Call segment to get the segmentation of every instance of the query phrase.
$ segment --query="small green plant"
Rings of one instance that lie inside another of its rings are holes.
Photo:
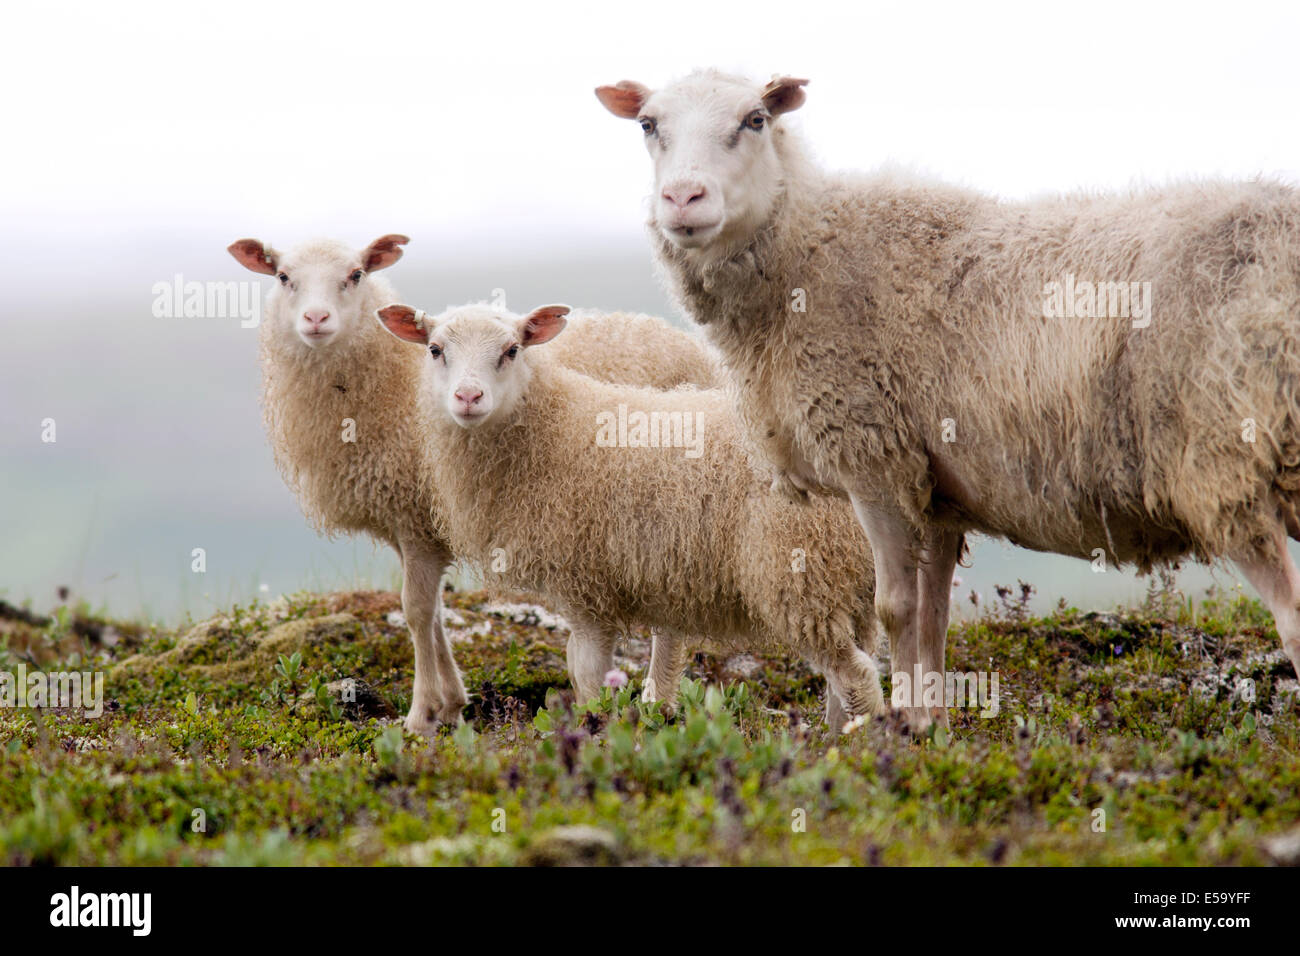
[[[397,766],[402,756],[405,743],[402,729],[398,726],[388,726],[374,739],[373,750],[377,761],[381,767],[391,770]]]
[[[328,720],[337,722],[343,719],[344,715],[343,707],[340,703],[328,689],[326,681],[317,673],[308,681],[306,692],[315,702],[321,713]]]

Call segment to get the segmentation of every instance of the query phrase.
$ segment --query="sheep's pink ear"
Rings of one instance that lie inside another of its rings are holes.
[[[398,261],[403,255],[402,245],[409,243],[410,239],[404,235],[396,234],[389,234],[375,240],[363,251],[361,256],[364,270],[370,272],[385,268]]]
[[[402,304],[392,304],[376,311],[376,316],[384,327],[397,338],[422,345],[427,343],[428,336],[422,314],[412,307]]]
[[[598,87],[595,91],[597,97],[607,110],[620,118],[637,119],[645,103],[652,91],[640,83],[624,80],[613,85]]]
[[[549,341],[561,332],[567,323],[565,317],[570,311],[570,307],[563,305],[550,305],[537,308],[519,321],[519,329],[523,346],[528,347],[539,345]]]
[[[767,110],[774,116],[792,111],[800,107],[806,101],[806,95],[802,88],[810,81],[786,76],[775,76],[763,91],[762,99]]]
[[[234,258],[248,269],[256,273],[275,275],[277,271],[276,259],[278,254],[268,246],[256,239],[240,239],[230,245],[227,250]]]

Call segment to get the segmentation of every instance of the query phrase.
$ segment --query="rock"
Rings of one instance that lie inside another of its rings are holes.
[[[52,623],[52,619],[48,617],[39,615],[25,609],[12,605],[6,601],[0,599],[0,619],[19,621],[34,627],[45,627]]]
[[[502,618],[517,624],[532,627],[540,627],[550,631],[559,630],[570,630],[568,623],[561,617],[538,605],[515,603],[493,603],[480,608],[481,613]]]
[[[388,702],[372,685],[358,678],[344,678],[324,685],[324,689],[342,709],[344,717],[350,720],[359,721],[371,718],[393,718],[398,715]],[[308,692],[304,692],[299,698],[301,707],[305,713],[310,713],[319,706],[316,698]]]
[[[721,669],[721,677],[726,681],[751,681],[763,671],[763,663],[748,653],[741,653],[730,657],[725,661]]]
[[[1265,853],[1274,864],[1282,866],[1300,866],[1300,827],[1295,827],[1288,832],[1270,837],[1264,840],[1262,846]]]
[[[284,622],[264,633],[236,634],[231,631],[229,620],[221,616],[193,627],[172,649],[156,655],[135,655],[121,662],[117,668],[126,673],[145,673],[165,669],[187,668],[220,680],[245,678],[269,672],[281,654],[287,656],[310,646],[337,645],[357,640],[362,623],[350,614],[341,613]]]
[[[486,637],[492,633],[492,620],[484,620],[467,629],[453,628],[447,628],[448,639],[453,643],[471,642],[480,637]]]
[[[621,860],[621,851],[615,836],[608,831],[589,825],[572,825],[554,828],[539,834],[524,852],[522,860],[526,865],[539,866],[604,866],[617,865]]]

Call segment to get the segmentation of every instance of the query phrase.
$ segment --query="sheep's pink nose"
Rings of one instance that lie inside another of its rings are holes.
[[[679,208],[684,208],[691,203],[704,197],[706,191],[704,186],[699,183],[685,183],[675,184],[665,187],[662,192],[663,197]]]
[[[467,407],[474,405],[482,398],[484,392],[480,389],[464,387],[459,389],[455,393],[455,398],[462,404]]]
[[[318,328],[323,322],[329,318],[330,314],[328,311],[316,310],[305,312],[303,317],[313,327]]]

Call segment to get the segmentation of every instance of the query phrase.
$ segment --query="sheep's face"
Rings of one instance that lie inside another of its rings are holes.
[[[461,307],[433,317],[404,305],[392,305],[376,312],[380,321],[393,335],[427,348],[430,363],[425,381],[434,405],[462,427],[471,428],[508,420],[528,386],[529,372],[524,350],[550,340],[564,328],[567,306],[545,306],[521,317],[484,306]]]
[[[782,188],[784,170],[774,137],[781,134],[775,118],[803,104],[805,80],[779,77],[765,87],[710,71],[696,73],[657,92],[630,81],[596,89],[598,98],[613,114],[639,122],[654,166],[651,224],[670,242],[683,249],[707,248],[746,241],[767,222]]]
[[[359,252],[336,241],[320,240],[305,243],[282,255],[257,240],[239,240],[228,249],[236,259],[253,271],[274,276],[278,284],[271,294],[271,314],[280,316],[283,327],[277,330],[282,335],[295,335],[307,348],[317,348],[347,338],[351,331],[368,325],[371,316],[365,314],[367,274],[395,263],[402,255],[401,245],[409,241],[405,236],[387,235]]]

